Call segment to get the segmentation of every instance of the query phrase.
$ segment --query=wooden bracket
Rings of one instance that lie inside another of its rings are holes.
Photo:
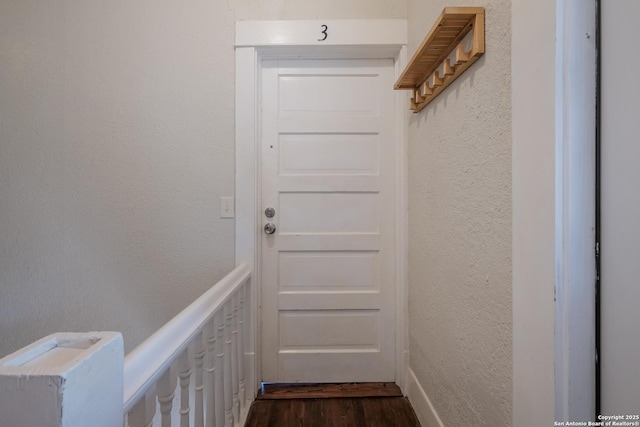
[[[399,78],[394,87],[397,90],[413,90],[410,108],[415,112],[419,112],[466,70],[485,52],[485,24],[484,7],[446,7],[443,11]],[[466,51],[462,43],[463,39],[472,30],[472,50]],[[453,63],[450,57],[454,50]]]

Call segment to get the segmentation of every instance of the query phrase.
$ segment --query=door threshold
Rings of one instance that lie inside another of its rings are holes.
[[[371,382],[369,383],[263,383],[260,392],[257,397],[258,400],[301,399],[349,398],[372,397],[403,397],[401,389],[395,383],[387,382]]]

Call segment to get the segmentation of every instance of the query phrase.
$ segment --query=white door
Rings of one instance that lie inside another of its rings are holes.
[[[262,313],[262,362],[263,382],[340,382],[395,381],[394,189],[396,132],[393,86],[394,67],[392,60],[314,60],[264,60],[262,66],[261,138],[262,148],[262,224],[271,223],[277,228],[273,234],[263,233],[261,253]],[[276,214],[270,219],[263,211],[272,207]]]
[[[639,422],[640,408],[640,168],[637,163],[640,158],[640,85],[637,72],[640,66],[640,58],[634,52],[640,33],[640,28],[634,18],[640,14],[640,3],[636,0],[601,1],[602,13],[602,61],[601,170],[601,344],[600,348],[602,413],[609,415],[628,415],[633,417],[624,421]]]

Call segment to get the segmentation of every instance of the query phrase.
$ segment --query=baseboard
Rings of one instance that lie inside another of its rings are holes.
[[[422,427],[445,427],[432,404],[411,368],[409,368],[408,371],[407,392],[407,396],[415,412]]]

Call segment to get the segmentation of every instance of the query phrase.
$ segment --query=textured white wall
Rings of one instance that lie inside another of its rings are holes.
[[[234,194],[234,35],[236,19],[383,18],[406,18],[406,3],[393,0],[325,1],[321,2],[233,0],[167,2],[117,0],[106,2],[73,0],[37,1],[0,0],[0,356],[55,331],[122,330],[128,351],[234,267],[234,220],[219,220],[219,197]]]
[[[512,402],[511,204],[511,85],[510,80],[511,2],[507,0],[487,0],[478,2],[461,1],[455,5],[486,6],[486,54],[423,111],[410,117],[409,136],[409,283],[410,365],[445,426],[511,426]],[[430,1],[408,0],[410,54],[414,52],[443,8],[450,5],[445,0]]]

